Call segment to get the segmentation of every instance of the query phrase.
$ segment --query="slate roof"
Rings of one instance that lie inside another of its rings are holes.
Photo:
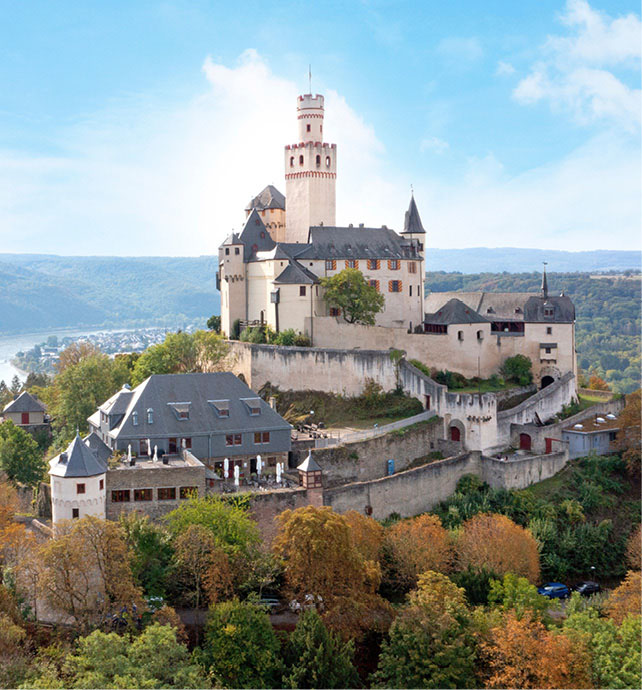
[[[298,466],[297,465],[297,470],[304,472],[321,471],[323,470],[318,464],[312,457],[310,453],[309,453],[306,459]]]
[[[544,297],[538,293],[455,292],[433,292],[425,297],[424,307],[427,314],[437,312],[449,299],[458,299],[480,315],[490,321],[516,321],[558,323],[572,323],[575,319],[575,311],[573,303],[568,296]],[[544,305],[553,306],[554,314],[552,318],[544,316]]]
[[[51,460],[49,474],[60,477],[88,477],[103,474],[107,471],[107,466],[106,462],[101,461],[86,443],[77,434],[66,450]]]
[[[411,195],[411,199],[408,211],[405,214],[403,234],[407,233],[422,234],[426,234],[414,199],[414,195]]]
[[[230,372],[172,374],[152,375],[133,390],[127,409],[123,416],[110,431],[110,436],[117,439],[144,439],[150,436],[184,437],[201,433],[264,430],[291,429],[290,425],[244,383]],[[212,401],[229,400],[229,417],[220,417]],[[189,403],[189,418],[180,420],[175,407],[178,403]],[[248,406],[243,400],[257,400],[261,411],[259,415],[251,415]],[[137,411],[138,425],[133,425],[132,413]],[[148,424],[148,409],[152,410],[152,423]]]
[[[443,324],[487,323],[489,320],[481,316],[460,300],[455,298],[450,298],[440,309],[433,313],[425,313],[425,322],[431,324]]]
[[[298,285],[314,284],[319,282],[319,277],[296,261],[291,261],[285,269],[277,276],[273,282],[275,284],[300,284]]]
[[[389,228],[339,227],[313,226],[310,230],[310,250],[303,254],[301,258],[327,259],[406,259],[419,258],[414,246],[408,241]]]
[[[254,209],[247,218],[246,223],[239,239],[244,246],[244,261],[248,261],[257,252],[264,251],[268,251],[274,248],[276,244],[270,235],[258,212]]]
[[[112,451],[107,444],[104,443],[100,436],[97,433],[93,432],[83,439],[85,443],[98,458],[98,460],[106,464],[112,454]]]
[[[3,412],[8,413],[37,412],[45,412],[46,410],[43,404],[34,397],[28,391],[23,391],[19,396],[5,406]]]
[[[286,200],[284,195],[272,185],[268,185],[255,197],[251,200],[245,210],[249,211],[253,209],[261,210],[272,209],[278,209],[285,210],[285,206]]]

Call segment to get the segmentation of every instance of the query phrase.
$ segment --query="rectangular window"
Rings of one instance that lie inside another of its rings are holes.
[[[134,502],[150,501],[154,500],[153,499],[153,490],[150,488],[143,489],[134,489]]]
[[[331,316],[335,316],[336,317],[341,315],[341,309],[335,307],[331,307],[329,311],[329,315]]]
[[[400,266],[400,264],[399,260],[388,260],[388,266],[389,270],[399,270]]]
[[[77,494],[84,494],[85,492],[85,484],[83,483],[78,483],[76,486],[77,490]]]
[[[347,268],[354,269],[358,269],[359,265],[359,264],[358,260],[351,259],[345,261],[345,267]]]
[[[551,353],[551,349],[552,348],[548,347],[544,349],[546,354],[550,354]]]
[[[268,457],[268,466],[271,467],[275,467],[276,465],[277,460],[275,456],[270,456],[272,457]]]
[[[412,285],[410,285],[409,288],[409,296],[412,297]]]
[[[169,438],[168,443],[168,453],[169,455],[173,455],[177,454],[178,450],[178,447],[177,438]]]
[[[389,292],[393,293],[397,293],[401,292],[402,288],[402,281],[396,280],[392,280],[390,281],[389,282]]]
[[[326,260],[325,262],[325,266],[326,270],[336,270],[336,260]]]
[[[229,248],[226,248],[225,251],[225,255],[229,255],[230,251],[229,253]]]
[[[241,248],[237,247],[235,249],[235,255],[239,255],[240,253],[240,249]]]
[[[367,266],[368,270],[378,270],[380,267],[380,261],[378,260],[370,260],[370,258],[367,262]]]
[[[242,434],[227,434],[226,437],[226,446],[242,445]]]
[[[416,272],[416,262],[408,262],[408,272],[412,274],[415,274]]]
[[[190,438],[185,438],[181,439],[181,445],[183,448],[183,444],[186,449],[191,449],[192,447],[192,439]]]
[[[270,432],[263,432],[262,435],[262,443],[264,443],[265,444],[270,442]]]
[[[139,443],[139,455],[142,456],[147,456],[148,454],[148,450],[147,441],[142,439]]]
[[[100,479],[99,482],[99,490],[103,490],[104,488],[104,479]]]
[[[306,287],[304,286],[300,286],[299,289],[299,294],[301,297],[305,297],[306,295]]]
[[[72,508],[72,519],[76,519],[79,518],[79,509],[77,508]]]
[[[552,327],[547,327],[546,330],[546,334],[548,335],[552,335]]]
[[[242,445],[242,435],[240,434],[235,434],[234,437],[234,445]]]
[[[130,500],[130,490],[112,490],[111,495],[111,499],[112,503],[129,502]]]
[[[463,341],[464,339],[464,332],[460,330],[459,332],[458,330],[458,339],[459,341]]]
[[[157,492],[158,500],[176,500],[176,488],[171,488],[158,488]]]
[[[180,499],[187,499],[198,495],[198,488],[193,486],[189,487],[180,487],[179,492]]]
[[[189,409],[181,409],[179,410],[178,411],[178,418],[182,420],[186,420],[189,419]]]
[[[370,280],[368,281],[370,286],[375,288],[378,292],[379,290],[379,284],[380,284],[378,280]]]

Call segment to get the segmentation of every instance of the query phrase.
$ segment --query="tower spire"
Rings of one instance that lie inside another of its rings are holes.
[[[548,296],[548,287],[546,270],[547,262],[545,261],[544,260],[543,265],[544,265],[543,272],[541,288],[542,296],[545,298],[549,297]]]

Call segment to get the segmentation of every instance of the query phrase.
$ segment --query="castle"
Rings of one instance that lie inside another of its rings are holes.
[[[459,372],[465,376],[486,378],[498,372],[504,360],[519,353],[531,359],[534,379],[543,388],[569,372],[576,376],[575,335],[575,309],[568,296],[549,294],[545,270],[540,293],[432,293],[424,297],[426,233],[413,195],[400,233],[386,227],[336,226],[337,146],[323,142],[324,96],[307,94],[297,98],[298,143],[285,146],[284,157],[286,196],[270,184],[247,205],[244,229],[227,237],[220,247],[217,283],[221,293],[221,329],[230,336],[239,327],[264,324],[279,332],[289,328],[308,335],[313,346],[327,348],[399,349],[429,366]],[[338,274],[346,268],[358,269],[368,283],[385,296],[384,307],[377,315],[374,326],[348,324],[339,310],[325,303],[321,279]]]

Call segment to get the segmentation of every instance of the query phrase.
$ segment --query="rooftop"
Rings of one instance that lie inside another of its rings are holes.
[[[592,433],[602,431],[611,431],[619,429],[620,425],[619,419],[615,418],[611,418],[615,415],[603,415],[605,416],[596,415],[563,429],[565,431],[576,433]]]
[[[3,413],[45,412],[45,406],[27,391],[23,391],[19,396],[5,406]]]

